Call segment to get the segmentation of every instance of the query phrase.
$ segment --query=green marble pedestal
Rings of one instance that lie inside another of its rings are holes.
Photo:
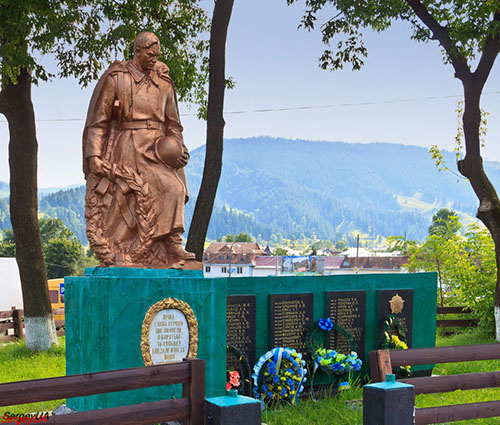
[[[146,312],[151,305],[165,298],[177,298],[189,304],[198,320],[199,332],[198,353],[197,357],[206,361],[206,395],[210,397],[225,395],[225,374],[220,372],[226,369],[226,319],[225,315],[227,279],[217,279],[203,278],[202,271],[186,270],[166,270],[111,267],[87,269],[84,277],[65,277],[66,305],[66,364],[67,375],[144,366],[141,351],[141,327]],[[181,385],[158,387],[68,399],[68,407],[81,411],[160,400],[175,397],[181,397]]]

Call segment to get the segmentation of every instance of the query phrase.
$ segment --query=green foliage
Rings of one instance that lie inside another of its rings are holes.
[[[209,21],[198,0],[120,0],[114,1],[92,0],[60,0],[50,1],[28,0],[18,1],[0,0],[0,41],[0,69],[3,85],[9,80],[16,82],[22,68],[31,69],[33,81],[49,79],[57,75],[45,66],[42,56],[50,53],[55,57],[59,70],[57,76],[75,76],[84,86],[97,78],[101,70],[113,60],[124,55],[130,58],[133,52],[131,46],[136,34],[142,31],[152,31],[159,37],[162,49],[160,59],[169,65],[180,99],[190,103],[201,103],[206,97],[208,41],[200,38],[200,34],[208,31]]]
[[[347,243],[343,240],[338,240],[335,244],[335,249],[339,251],[344,251],[347,247]]]
[[[224,237],[224,241],[227,242],[252,242],[252,238],[246,233],[240,232],[238,235],[228,234]]]
[[[457,234],[448,237],[436,234],[430,235],[421,246],[417,248],[409,260],[408,267],[410,271],[438,271],[439,297],[441,305],[465,305],[473,310],[475,317],[480,318],[482,328],[493,333],[494,325],[494,300],[496,280],[496,267],[494,243],[488,231],[476,225],[472,225],[467,228],[463,237]]]
[[[72,240],[60,238],[51,238],[44,246],[44,254],[46,265],[48,278],[57,278],[74,275],[76,274],[83,255],[83,250],[81,244],[76,240]]]
[[[363,42],[362,31],[367,28],[377,32],[385,31],[395,22],[400,20],[408,23],[412,30],[412,39],[422,42],[427,42],[435,39],[437,28],[426,26],[417,14],[412,6],[415,2],[400,0],[368,0],[361,2],[353,0],[305,0],[305,10],[300,26],[308,30],[313,30],[316,26],[320,27],[323,43],[327,46],[319,61],[322,69],[342,69],[345,64],[351,64],[353,70],[359,70],[363,65],[368,52]],[[446,34],[446,46],[443,50],[444,60],[448,62],[456,58],[473,59],[478,51],[482,50],[489,36],[494,37],[500,35],[500,23],[492,18],[499,9],[498,1],[454,0],[445,2],[437,0],[431,0],[423,2],[417,2],[419,6],[427,12]],[[319,22],[323,18],[326,9],[334,11],[327,21]],[[288,5],[300,0],[287,0]]]
[[[80,241],[76,237],[64,224],[61,219],[45,218],[40,218],[39,224],[42,242],[42,247],[45,259],[48,278],[58,278],[70,275],[76,275],[84,255],[83,248]]]
[[[461,226],[459,222],[459,218],[455,211],[453,211],[447,208],[441,208],[433,215],[432,219],[432,223],[428,230],[430,235],[439,235],[445,238],[449,238],[453,236],[459,230]]]
[[[288,255],[288,251],[284,248],[280,247],[276,247],[274,250],[273,255],[278,256],[286,256]]]
[[[48,244],[52,239],[69,239],[73,240],[76,239],[74,233],[69,230],[64,224],[62,220],[57,218],[40,218],[39,221],[39,225],[42,243],[44,245]]]
[[[388,248],[388,252],[400,251],[404,255],[408,255],[412,253],[417,246],[417,241],[412,240],[408,240],[405,236],[390,236],[387,238]]]
[[[57,278],[70,275],[81,274],[83,267],[97,265],[97,260],[93,257],[85,258],[82,245],[74,233],[69,230],[64,224],[61,219],[45,218],[41,218],[39,222],[42,244],[42,249],[44,254],[48,278]],[[11,229],[3,230],[4,238],[0,243],[0,257],[15,257],[15,246],[12,231]]]
[[[324,250],[330,249],[330,250],[334,248],[334,247],[333,243],[329,240],[320,240],[320,241],[313,243],[311,247],[313,251],[317,252],[319,250],[326,251]],[[340,241],[338,242],[342,242],[344,241]]]
[[[13,242],[7,241],[3,241],[1,242],[0,243],[0,257],[15,257],[15,245]]]

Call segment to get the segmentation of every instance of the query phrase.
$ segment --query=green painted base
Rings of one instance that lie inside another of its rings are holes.
[[[204,279],[201,271],[165,270],[112,267],[87,269],[84,277],[69,277],[65,278],[66,304],[66,354],[68,375],[143,366],[141,347],[141,327],[146,312],[151,305],[165,298],[171,297],[186,301],[191,307],[198,320],[199,330],[198,357],[206,361],[206,395],[221,396],[225,394],[225,373],[216,373],[216,371],[225,371],[226,350],[224,337],[214,339],[214,335],[225,335],[226,279]],[[79,411],[97,409],[159,400],[181,396],[181,385],[158,387],[68,399],[68,406]]]
[[[141,350],[141,327],[146,312],[151,305],[165,298],[171,297],[185,301],[190,305],[198,320],[199,330],[198,357],[206,361],[206,397],[225,396],[226,364],[226,300],[228,295],[256,295],[256,359],[274,347],[270,347],[270,294],[314,293],[314,321],[327,316],[327,291],[366,291],[365,360],[369,351],[377,349],[379,344],[378,323],[378,291],[391,289],[398,290],[413,289],[413,348],[435,346],[436,316],[436,273],[276,277],[220,278],[203,278],[201,271],[193,271],[123,268],[87,268],[85,277],[69,277],[65,279],[66,293],[66,350],[68,375],[143,366]],[[181,396],[179,385],[121,392],[69,399],[68,406],[77,410],[88,410],[153,401]],[[314,381],[314,385],[331,382],[331,378],[317,373]],[[368,371],[365,363],[363,370]]]

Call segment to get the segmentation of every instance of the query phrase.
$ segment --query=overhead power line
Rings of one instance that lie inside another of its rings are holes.
[[[443,96],[432,96],[417,98],[391,99],[380,101],[371,101],[355,103],[346,103],[325,105],[307,106],[288,107],[280,108],[256,109],[250,110],[229,111],[225,111],[224,114],[231,115],[253,113],[284,112],[288,111],[309,110],[317,109],[340,108],[346,107],[367,106],[379,105],[395,103],[414,102],[434,100],[445,99],[462,99],[464,95],[445,95]],[[84,121],[84,118],[57,118],[53,119],[37,119],[36,122],[59,122]],[[492,92],[486,92],[482,95],[495,95],[500,94],[500,91],[496,91]],[[191,116],[197,116],[196,112],[195,113],[181,114],[182,117]],[[0,122],[6,123],[6,120],[0,120]]]

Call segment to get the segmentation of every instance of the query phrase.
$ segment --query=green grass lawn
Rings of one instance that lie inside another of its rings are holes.
[[[298,406],[287,406],[263,413],[262,421],[268,425],[355,425],[362,424],[362,410],[359,404],[350,403],[349,400],[362,400],[362,388],[353,385],[351,389],[340,392],[339,396],[321,400],[316,403],[311,400],[301,400]],[[27,350],[23,342],[0,345],[0,383],[43,378],[65,375],[65,341],[64,337],[59,338],[60,346],[54,348],[47,352],[32,353]],[[458,391],[451,393],[420,395],[416,397],[416,407],[429,407],[434,406],[496,400],[500,400],[500,388],[480,390]],[[463,363],[453,363],[437,365],[432,373],[442,375],[500,370],[500,360]],[[448,346],[493,343],[494,339],[486,336],[478,329],[448,337],[437,337],[437,346]],[[52,410],[64,402],[64,400],[45,402],[0,408],[0,412],[26,413]],[[500,424],[500,418],[457,422],[461,424]]]
[[[48,351],[33,353],[26,349],[24,340],[19,342],[0,345],[0,383],[63,376],[66,374],[65,358],[65,337],[59,337],[59,347],[55,347]],[[64,399],[55,401],[32,403],[23,405],[0,407],[0,412],[21,413],[26,413],[47,411],[51,411],[60,405],[64,403]]]
[[[362,400],[362,390],[360,386],[354,386],[350,389],[342,391],[335,397],[322,399],[316,403],[311,400],[306,400],[302,401],[296,406],[287,406],[271,411],[265,411],[262,417],[262,421],[268,425],[353,425],[361,425],[363,421],[362,408],[361,404],[352,404],[351,400]]]

